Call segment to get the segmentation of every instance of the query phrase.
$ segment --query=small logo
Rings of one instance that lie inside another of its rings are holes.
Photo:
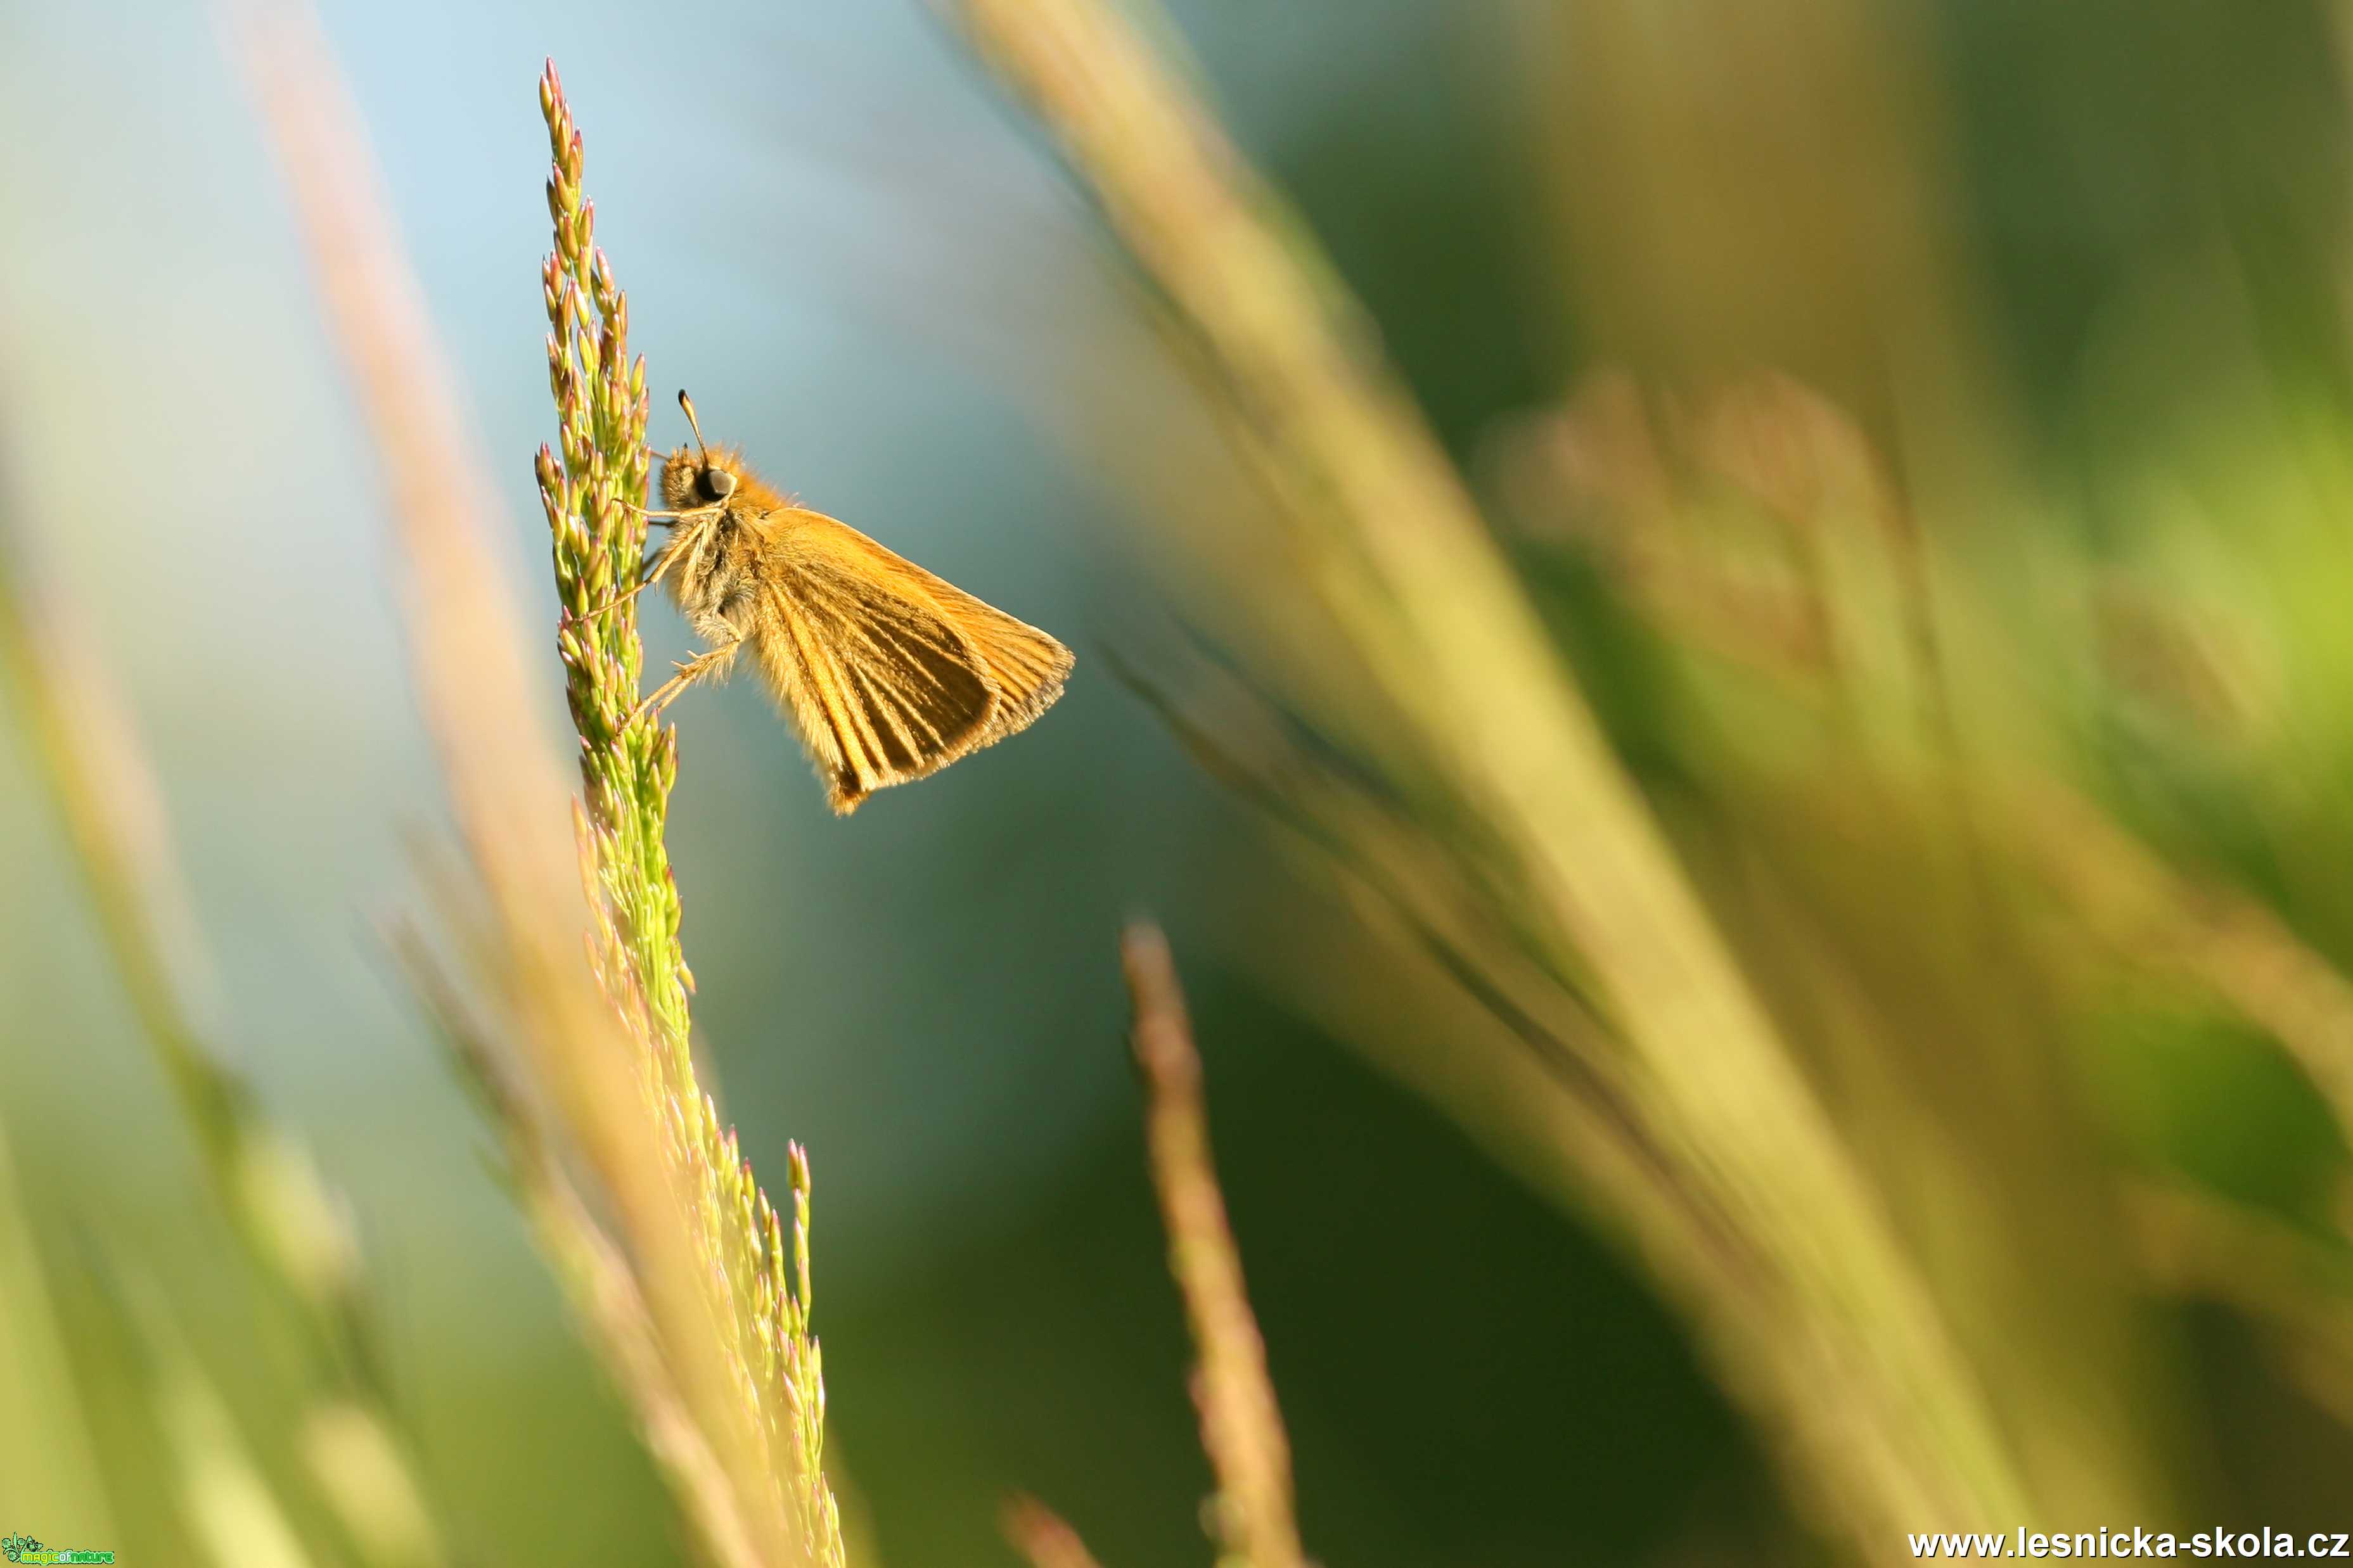
[[[10,1563],[40,1564],[112,1563],[115,1560],[113,1551],[89,1551],[47,1548],[36,1537],[11,1535],[0,1538],[0,1558]]]

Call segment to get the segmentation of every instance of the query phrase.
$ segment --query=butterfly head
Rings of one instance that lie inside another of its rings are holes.
[[[726,503],[746,479],[740,454],[728,448],[712,449],[703,442],[692,403],[682,389],[678,397],[695,437],[692,450],[681,444],[663,461],[659,480],[664,503],[670,510],[684,511],[712,508]]]
[[[659,486],[664,505],[670,510],[688,511],[716,507],[733,497],[744,480],[740,457],[725,448],[699,450],[682,446],[666,457],[659,470]]]

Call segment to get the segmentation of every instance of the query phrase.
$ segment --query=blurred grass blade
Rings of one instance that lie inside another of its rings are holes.
[[[331,1504],[357,1506],[342,1518],[368,1561],[390,1568],[427,1568],[444,1560],[441,1545],[378,1376],[367,1324],[364,1273],[340,1196],[331,1190],[301,1141],[269,1120],[250,1087],[202,1036],[187,994],[210,970],[188,908],[155,777],[126,711],[75,619],[46,580],[17,520],[13,473],[0,453],[0,659],[99,917],[100,930],[211,1178],[214,1194],[260,1278],[304,1328],[304,1397],[342,1438],[323,1454],[368,1452],[373,1479],[362,1492],[326,1471],[317,1477]]]
[[[142,1026],[176,1093],[224,1208],[265,1273],[301,1306],[344,1374],[357,1376],[355,1260],[336,1199],[326,1192],[300,1144],[265,1121],[249,1088],[202,1037],[185,1003],[186,976],[203,966],[153,774],[129,721],[124,704],[104,678],[86,637],[54,593],[47,590],[26,540],[11,521],[0,521],[0,644],[16,703],[34,738],[42,773],[98,912],[100,930]]]
[[[28,1215],[23,1207],[5,1123],[0,1121],[0,1410],[44,1412],[39,1421],[10,1421],[0,1441],[0,1509],[10,1521],[47,1521],[53,1531],[87,1531],[90,1540],[112,1539],[111,1513]],[[66,753],[63,705],[45,676],[47,640],[31,590],[12,452],[5,443],[5,421],[0,421],[0,665],[10,684],[13,706],[37,759],[50,765]]]
[[[2025,865],[2061,895],[2085,928],[2125,959],[2146,970],[2189,981],[2278,1040],[2326,1100],[2348,1145],[2353,1145],[2353,984],[2265,905],[2229,888],[2194,881],[2066,788],[2047,781],[2012,782],[1998,803],[2017,826]]]
[[[2232,1306],[2261,1330],[2287,1373],[2340,1421],[2353,1427],[2353,1253],[2341,1240],[2319,1238],[2269,1215],[2180,1184],[2145,1187],[2133,1194],[2127,1213],[2144,1264],[2160,1286],[2180,1295]]]
[[[158,1426],[178,1482],[178,1501],[195,1537],[218,1568],[310,1568],[316,1560],[258,1465],[228,1408],[198,1363],[158,1288],[145,1278],[116,1271],[130,1322],[143,1348]]]
[[[0,1410],[11,1413],[0,1425],[0,1517],[46,1538],[109,1542],[115,1538],[111,1510],[47,1278],[19,1191],[5,1120],[0,1118]]]
[[[438,1563],[445,1557],[438,1531],[406,1455],[377,1412],[355,1401],[319,1403],[304,1415],[296,1442],[306,1468],[334,1513],[370,1563],[417,1564]]]
[[[1703,1320],[1743,1314],[1757,1298],[1780,1302],[1785,1320],[1737,1337],[1778,1360],[1726,1368],[1732,1382],[1791,1436],[1805,1493],[1825,1499],[1862,1551],[1879,1552],[1905,1528],[2002,1528],[2032,1511],[2025,1476],[1917,1268],[1791,1059],[1550,645],[1463,488],[1401,388],[1368,352],[1376,335],[1203,109],[1188,99],[1110,7],[1092,0],[964,0],[956,6],[987,56],[1058,137],[1120,236],[1198,337],[1292,525],[1306,581],[1387,697],[1412,722],[1411,763],[1447,782],[1466,817],[1493,837],[1564,967],[1588,966],[1630,1058],[1626,1076],[1645,1130],[1690,1193],[1751,1243],[1765,1277],[1748,1299],[1723,1300],[1697,1274],[1668,1283]]]

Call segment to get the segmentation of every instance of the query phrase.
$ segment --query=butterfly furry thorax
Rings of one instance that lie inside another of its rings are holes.
[[[691,626],[716,646],[728,640],[737,629],[743,597],[750,591],[771,520],[797,510],[793,499],[776,490],[750,471],[736,450],[712,447],[708,461],[682,447],[664,461],[659,478],[665,509],[688,515],[676,520],[669,553],[676,557],[663,575],[664,584]]]
[[[847,815],[875,789],[917,779],[1027,726],[1058,698],[1074,659],[1060,641],[969,595],[832,518],[800,506],[760,479],[733,449],[680,447],[660,467],[659,488],[666,509],[680,515],[654,568],[690,624],[711,646],[649,701],[657,708],[688,683],[723,677],[747,650],[796,728],[837,812]]]

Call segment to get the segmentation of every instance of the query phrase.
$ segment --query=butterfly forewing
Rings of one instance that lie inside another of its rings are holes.
[[[980,602],[829,517],[794,508],[770,517],[770,552],[756,625],[762,667],[794,716],[838,812],[848,812],[874,789],[923,776],[975,749],[1023,728],[1058,696],[1071,657],[1058,642]]]
[[[997,705],[989,721],[989,741],[1015,733],[1031,722],[1059,698],[1073,662],[1071,652],[1054,637],[925,573],[935,586],[934,597],[978,657],[997,696]]]

